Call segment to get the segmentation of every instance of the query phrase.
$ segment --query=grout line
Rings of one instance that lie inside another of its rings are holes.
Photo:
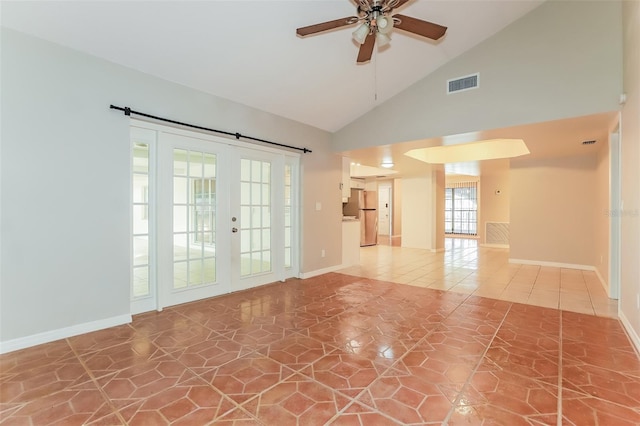
[[[443,421],[443,425],[447,425],[456,408],[457,404],[460,402],[461,394],[470,386],[470,382],[473,377],[477,372],[494,340],[496,336],[502,327],[512,307],[514,302],[510,302],[509,308],[508,308],[490,340],[478,361],[472,372],[470,373],[461,389],[455,399],[449,412]]]
[[[71,343],[67,337],[65,340],[67,344],[71,349],[74,355],[78,361],[82,366],[93,383],[106,402],[108,406],[112,409],[112,413],[121,421],[124,426],[128,424],[120,412],[120,410],[116,408],[111,399],[106,393],[103,388],[99,384],[96,378],[91,370],[87,366]],[[95,421],[100,419],[94,419]]]

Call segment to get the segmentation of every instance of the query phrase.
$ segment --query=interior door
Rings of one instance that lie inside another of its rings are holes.
[[[390,235],[390,231],[391,225],[390,218],[391,208],[390,210],[391,196],[391,186],[379,186],[378,206],[379,234],[386,236]]]
[[[178,134],[161,133],[159,140],[159,222],[159,261],[158,265],[160,294],[159,306],[163,307],[219,295],[230,291],[230,234],[224,226],[228,221],[228,185],[223,184],[230,180],[230,168],[225,160],[229,155],[227,145]]]

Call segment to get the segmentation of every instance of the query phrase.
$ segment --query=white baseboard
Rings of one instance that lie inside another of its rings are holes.
[[[0,354],[2,354],[38,345],[55,341],[82,334],[100,330],[129,323],[133,320],[130,314],[127,314],[114,317],[75,325],[28,336],[0,342]]]
[[[600,273],[600,272],[598,268],[594,268],[596,275],[598,278],[605,292],[609,298],[611,298],[609,286]]]
[[[597,269],[591,265],[587,265],[573,264],[553,262],[533,260],[517,259],[513,259],[509,258],[509,263],[540,266],[553,267],[573,269],[594,271]]]
[[[431,249],[429,250],[433,253],[438,253],[445,252],[445,248],[439,248],[437,249]]]
[[[306,279],[321,275],[327,273],[334,272],[345,268],[345,266],[341,265],[335,265],[333,266],[316,270],[307,272],[302,272],[299,274],[299,278],[304,279]]]
[[[631,341],[634,346],[637,353],[640,357],[640,337],[633,328],[631,324],[622,311],[619,309],[618,315],[621,322]]]
[[[481,246],[479,247],[494,248],[503,248],[508,249],[510,245],[506,244],[491,244],[483,243],[479,245]]]

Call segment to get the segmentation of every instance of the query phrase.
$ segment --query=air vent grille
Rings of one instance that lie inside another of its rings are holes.
[[[485,235],[486,243],[491,245],[508,246],[509,244],[509,223],[493,222],[486,222]]]
[[[447,82],[447,93],[454,93],[474,89],[479,86],[479,73],[471,75],[449,80]]]
[[[596,143],[596,140],[586,140],[581,143],[584,145],[591,145]]]

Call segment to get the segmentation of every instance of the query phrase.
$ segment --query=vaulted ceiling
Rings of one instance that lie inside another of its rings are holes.
[[[223,1],[204,1],[2,1],[2,25],[85,52],[146,73],[332,132],[339,129],[422,78],[448,61],[468,50],[541,4],[543,0],[411,0],[396,12],[447,26],[449,30],[441,40],[435,42],[395,29],[389,46],[375,50],[372,60],[365,64],[356,65],[358,46],[352,39],[353,26],[303,38],[296,36],[296,28],[357,14],[353,0]]]
[[[394,29],[390,45],[375,49],[371,61],[364,64],[355,64],[359,46],[350,36],[356,25],[302,38],[296,35],[296,28],[357,14],[354,0],[231,0],[195,1],[1,1],[2,26],[29,34],[180,84],[331,132],[335,132],[426,76],[452,59],[469,50],[542,4],[544,0],[411,0],[394,12],[447,26],[448,30],[443,38],[435,42]],[[532,157],[594,153],[598,146],[580,147],[581,139],[604,138],[613,115],[604,115],[511,129],[506,133],[499,129],[475,135],[457,135],[477,140],[522,134],[522,138],[542,141],[532,148]],[[396,171],[408,176],[421,168],[420,162],[402,155],[409,149],[446,143],[443,138],[348,151],[343,154],[362,164],[376,166],[391,153],[396,160]],[[558,147],[568,147],[571,151],[556,152]],[[571,138],[571,144],[558,143]]]

